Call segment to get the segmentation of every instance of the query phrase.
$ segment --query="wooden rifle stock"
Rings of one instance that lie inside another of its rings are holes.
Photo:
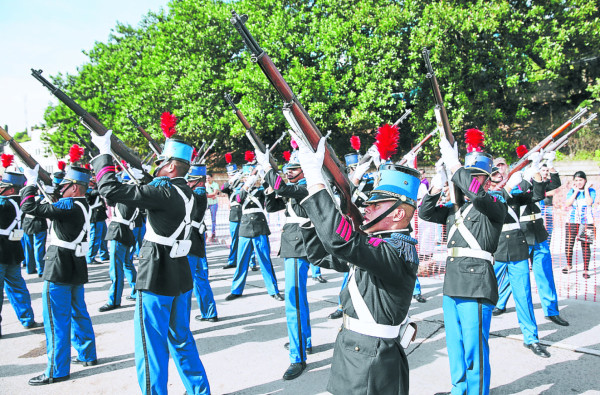
[[[90,127],[97,135],[102,136],[107,133],[108,129],[98,120],[90,114],[61,90],[48,81],[41,75],[42,71],[31,69],[32,76],[49,89],[51,93],[80,117],[82,121]],[[144,181],[152,180],[152,176],[143,170],[141,161],[117,136],[113,133],[111,137],[111,148],[116,154],[135,168],[140,169],[144,172]]]
[[[437,131],[437,129],[435,129],[426,136],[414,147],[409,151],[407,155],[416,155],[420,150],[426,141],[427,142]],[[404,157],[397,163],[400,165],[405,165],[407,161]]]
[[[240,16],[233,10],[231,22],[241,36],[245,44],[252,53],[252,60],[258,63],[264,74],[283,99],[285,108],[290,112],[296,124],[291,124],[293,131],[302,134],[315,151],[322,136],[317,126],[303,107],[281,74],[265,51],[261,48],[245,26],[248,16],[244,15]],[[342,169],[344,168],[330,146],[326,143],[325,150],[324,167],[329,178],[335,184],[340,195],[342,211],[352,219],[355,229],[359,231],[359,226],[362,222],[362,215],[356,206],[351,202],[350,183],[346,174]]]
[[[15,141],[13,137],[9,135],[7,131],[0,127],[0,136],[6,140],[9,144],[11,148],[23,163],[25,163],[29,168],[34,169],[38,163],[19,143]],[[52,178],[49,173],[40,166],[38,173],[39,179],[44,182],[45,185],[52,186]]]
[[[546,152],[550,152],[555,151],[563,147],[571,136],[576,133],[590,122],[598,116],[595,112],[587,119],[583,121],[578,125],[563,136],[557,140],[552,143],[543,150]]]
[[[156,140],[153,139],[145,130],[133,117],[131,114],[127,114],[127,118],[131,121],[138,131],[145,137],[148,142],[150,147],[154,153],[158,156],[162,153],[162,149]]]

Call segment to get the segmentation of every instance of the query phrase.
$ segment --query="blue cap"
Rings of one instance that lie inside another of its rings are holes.
[[[190,169],[187,175],[186,176],[186,180],[196,180],[200,178],[205,177],[207,173],[206,166],[202,164],[195,164],[190,167]]]
[[[491,155],[484,152],[475,151],[467,153],[465,157],[465,163],[464,167],[470,171],[472,175],[485,175],[490,176],[492,172],[493,166],[493,159]]]
[[[381,201],[400,200],[414,207],[417,205],[417,195],[420,184],[420,173],[416,170],[406,166],[396,165],[391,163],[383,164],[379,167],[379,172],[376,176],[374,188],[370,194],[368,199],[364,204],[369,204]]]
[[[53,178],[52,182],[54,186],[58,186],[61,183],[65,176],[65,172],[63,171],[58,171],[53,173]]]
[[[358,153],[350,153],[345,155],[345,162],[347,167],[354,166],[356,166],[358,163],[360,158]]]
[[[192,159],[193,151],[193,146],[186,142],[180,139],[170,138],[166,140],[163,151],[157,159],[157,162],[163,161],[166,162],[172,159],[174,159],[190,164]]]
[[[68,170],[66,174],[60,184],[61,185],[72,183],[80,184],[88,187],[91,176],[90,170],[86,169],[87,168],[81,167],[71,166]]]
[[[245,175],[247,175],[251,174],[255,167],[255,165],[249,164],[244,164],[242,171],[242,173]]]
[[[22,173],[10,171],[6,171],[2,177],[2,179],[0,182],[0,187],[24,187],[26,179]]]
[[[237,171],[238,169],[236,164],[235,163],[231,163],[226,165],[226,172],[229,174],[231,174]]]

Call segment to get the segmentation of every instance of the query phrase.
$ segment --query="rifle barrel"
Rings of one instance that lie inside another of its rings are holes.
[[[9,144],[11,148],[20,159],[20,160],[26,164],[29,168],[34,169],[38,162],[22,147],[20,145],[13,137],[9,135],[7,131],[0,127],[0,136],[6,140]],[[49,173],[44,169],[40,166],[38,173],[39,179],[43,181],[45,185],[52,185],[52,179]]]

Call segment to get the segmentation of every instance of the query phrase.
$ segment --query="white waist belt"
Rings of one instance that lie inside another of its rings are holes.
[[[449,257],[467,257],[483,259],[493,263],[493,255],[487,251],[481,250],[477,250],[469,248],[455,247],[453,248],[448,248],[447,255]]]
[[[537,213],[535,214],[530,214],[525,216],[521,216],[520,221],[523,222],[534,221],[538,219],[541,219],[542,217],[541,213]]]
[[[302,224],[310,220],[308,219],[310,218],[300,217],[285,217],[285,222],[286,224],[290,223]]]
[[[30,214],[25,214],[25,217],[28,218],[34,219],[36,217]]]
[[[62,240],[60,240],[55,237],[51,239],[50,245],[53,245],[71,250],[76,250],[77,242],[69,242]]]
[[[161,236],[153,232],[147,232],[144,237],[145,240],[159,244],[172,247],[175,243],[176,239],[172,237]]]
[[[520,224],[518,223],[513,223],[509,224],[504,224],[502,228],[502,232],[505,232],[513,230],[519,230],[520,228]]]
[[[343,324],[346,329],[368,336],[375,337],[393,339],[399,336],[401,325],[391,326],[393,325],[386,325],[361,321],[344,314],[343,317]]]
[[[258,213],[264,213],[264,211],[262,209],[258,208],[251,208],[247,209],[243,209],[242,212],[243,215],[247,214]]]
[[[240,204],[236,202],[230,202],[230,207],[239,206],[240,206]]]

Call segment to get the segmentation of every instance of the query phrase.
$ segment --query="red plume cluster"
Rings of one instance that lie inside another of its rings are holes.
[[[255,153],[252,151],[246,151],[244,157],[247,162],[253,162],[255,159]]]
[[[78,146],[77,144],[73,144],[69,151],[69,158],[71,163],[74,163],[80,161],[83,156],[85,151],[83,147]]]
[[[193,163],[195,159],[196,159],[198,155],[198,151],[197,151],[196,147],[193,147],[192,160]]]
[[[361,144],[360,137],[356,136],[351,136],[350,141],[351,146],[354,150],[359,151],[360,149]]]
[[[381,158],[384,161],[388,160],[392,155],[396,153],[397,149],[399,136],[399,132],[397,126],[386,124],[379,128],[376,136],[376,140],[375,145],[376,145]]]
[[[465,141],[467,145],[467,152],[473,152],[477,151],[478,152],[482,151],[484,143],[485,138],[483,132],[474,128],[465,130]]]
[[[232,162],[232,154],[229,152],[225,154],[225,159],[227,164],[228,164]]]
[[[293,139],[291,139],[290,143],[292,147],[294,150],[297,149],[298,149],[298,145],[296,141]]]
[[[283,154],[284,159],[286,162],[290,162],[289,161],[291,157],[291,155],[290,151],[284,151]]]
[[[59,160],[57,164],[57,166],[60,171],[64,171],[66,167],[66,162],[61,160]]]
[[[168,112],[164,112],[161,116],[161,128],[165,137],[167,138],[171,138],[176,132],[176,128],[175,127],[177,122],[177,118],[172,114]]]
[[[7,168],[12,164],[14,157],[14,155],[8,154],[2,154],[1,157],[2,166],[5,168]]]
[[[126,161],[125,160],[121,160],[121,165],[122,163],[123,168],[129,168],[129,167]]]
[[[87,164],[84,164],[84,168],[86,169],[91,170],[91,165],[89,163],[85,163]]]
[[[524,155],[528,153],[528,150],[526,146],[525,145],[521,145],[516,148],[516,152],[519,159],[523,157]]]

